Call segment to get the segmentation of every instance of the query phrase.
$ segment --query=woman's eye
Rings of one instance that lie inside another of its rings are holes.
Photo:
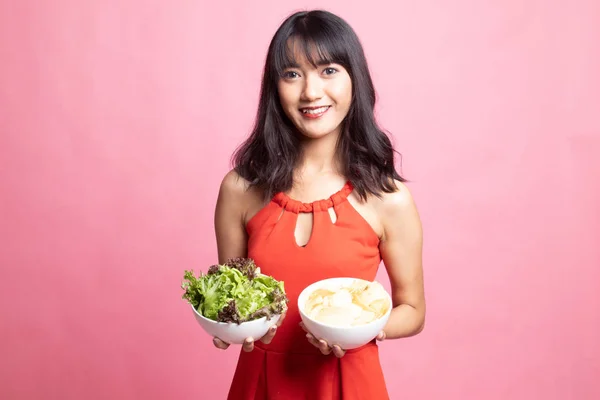
[[[293,79],[299,76],[296,72],[292,71],[287,71],[283,73],[283,77],[287,79]]]
[[[329,67],[325,69],[324,72],[327,75],[332,75],[336,73],[338,71],[335,68]]]

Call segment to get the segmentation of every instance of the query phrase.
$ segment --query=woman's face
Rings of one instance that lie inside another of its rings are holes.
[[[352,94],[352,84],[351,79],[345,68],[337,64],[325,64],[315,67],[307,60],[302,51],[293,51],[298,64],[285,70],[278,83],[278,91],[281,104],[285,113],[301,134],[308,138],[317,139],[333,133],[339,135],[342,122],[348,113],[351,104]],[[301,46],[294,46],[295,49],[301,49]]]

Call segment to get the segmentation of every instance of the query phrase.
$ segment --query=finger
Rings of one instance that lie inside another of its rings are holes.
[[[321,352],[325,355],[331,354],[332,350],[329,346],[326,341],[322,340],[319,340],[319,348]]]
[[[277,326],[275,325],[274,325],[270,327],[267,333],[260,339],[262,343],[268,344],[271,342],[275,335],[277,330]]]
[[[386,333],[383,331],[381,331],[378,335],[376,339],[379,341],[382,341],[386,339]]]
[[[305,332],[310,333],[307,329],[303,323],[304,322],[300,322],[299,326],[300,324],[300,326]]]
[[[342,348],[337,345],[334,345],[332,349],[335,356],[339,358],[343,357],[345,355],[345,351],[341,349]]]
[[[319,340],[316,339],[312,334],[308,333],[306,336],[308,340],[311,344],[322,352],[322,346]],[[326,349],[326,354],[330,354],[327,351]]]
[[[332,350],[324,340],[319,340],[314,337],[306,328],[303,323],[300,323],[300,325],[305,332],[307,332],[306,337],[309,342],[314,346],[318,348],[322,353],[326,355],[330,354]]]
[[[215,338],[214,336],[213,341],[214,346],[220,349],[224,350],[228,348],[229,346],[229,344],[223,341],[216,337]]]
[[[279,327],[283,322],[283,321],[285,318],[287,314],[287,308],[286,308],[280,317],[276,325]]]
[[[250,337],[245,340],[242,346],[244,351],[249,352],[251,352],[254,348],[254,342],[253,338]]]
[[[320,347],[318,342],[314,337],[312,334],[308,333],[306,335],[307,340],[314,346],[318,348]]]

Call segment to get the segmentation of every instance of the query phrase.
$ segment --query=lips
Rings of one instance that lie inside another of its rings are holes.
[[[318,106],[314,107],[308,107],[300,108],[300,112],[305,116],[311,118],[318,117],[324,114],[330,107],[331,106]]]

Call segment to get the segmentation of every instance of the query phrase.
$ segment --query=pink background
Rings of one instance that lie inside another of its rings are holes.
[[[404,170],[420,208],[426,234],[425,255],[428,315],[426,330],[418,337],[381,344],[382,361],[392,399],[492,400],[497,399],[600,399],[600,159],[600,3],[596,1],[419,1],[371,1],[287,2],[275,1],[233,2],[115,0],[106,2],[1,0],[0,5],[0,348],[0,399],[223,399],[227,391],[239,350],[216,351],[181,298],[180,284],[184,268],[204,269],[217,260],[212,221],[217,190],[232,151],[248,133],[255,113],[261,69],[268,43],[277,26],[295,7],[326,6],[351,22],[364,43],[380,98],[377,114],[404,156]]]

